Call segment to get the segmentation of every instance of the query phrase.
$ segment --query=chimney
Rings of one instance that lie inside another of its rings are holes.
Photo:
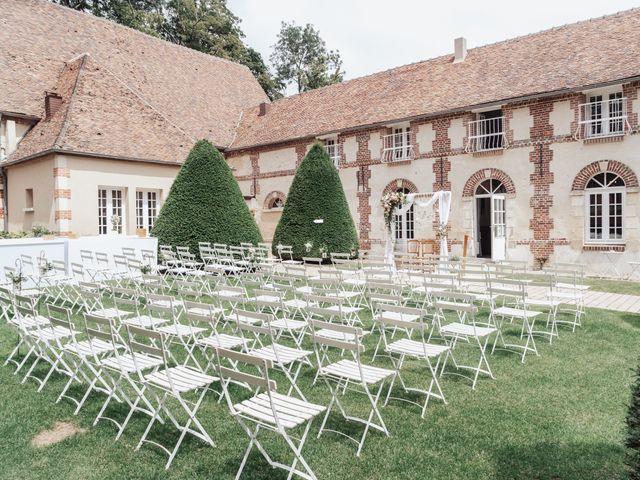
[[[62,98],[58,93],[46,91],[45,94],[45,119],[50,119],[57,112],[60,107],[62,103]]]
[[[466,38],[462,37],[454,39],[454,59],[453,63],[459,63],[464,61],[467,55],[467,49]]]
[[[265,116],[268,111],[270,107],[270,104],[266,102],[262,102],[259,106],[259,111],[258,116]]]

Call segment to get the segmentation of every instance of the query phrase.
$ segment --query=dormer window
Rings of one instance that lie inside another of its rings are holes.
[[[468,138],[467,151],[472,152],[476,152],[496,150],[505,148],[506,144],[504,125],[504,118],[502,109],[477,113],[474,121],[469,122],[468,129]]]

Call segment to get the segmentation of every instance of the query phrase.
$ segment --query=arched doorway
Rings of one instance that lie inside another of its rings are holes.
[[[412,205],[407,211],[399,215],[394,215],[394,234],[396,249],[397,251],[406,252],[407,250],[407,240],[414,240],[414,206]],[[412,193],[408,188],[399,188],[396,192],[407,194]]]
[[[489,258],[496,260],[503,260],[506,255],[506,195],[507,191],[504,184],[499,180],[491,178],[483,181],[478,185],[474,193],[475,207],[475,225],[476,251],[478,257]]]

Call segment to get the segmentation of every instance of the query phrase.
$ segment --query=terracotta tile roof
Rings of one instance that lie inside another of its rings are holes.
[[[8,159],[9,163],[51,150],[88,153],[127,159],[179,163],[185,159],[194,140],[141,98],[90,56],[84,55],[66,64],[61,74],[55,91],[62,96],[62,104],[55,114],[40,121],[20,143],[17,150]]]
[[[266,96],[252,74],[245,66],[172,44],[119,25],[41,0],[0,0],[0,111],[20,113],[44,117],[44,91],[54,89],[65,62],[87,52],[105,74],[115,77],[138,97],[193,138],[207,138],[219,147],[231,144],[242,110],[266,100]],[[116,145],[109,145],[111,151],[123,150],[123,155],[130,146],[122,142]],[[144,157],[157,158],[160,152],[144,152]],[[122,125],[134,121],[129,118],[122,118]],[[96,118],[96,122],[104,124],[107,119]],[[96,109],[93,116],[98,117],[103,113]],[[107,112],[112,121],[115,112]],[[75,125],[80,133],[81,125]],[[167,142],[175,141],[167,136]]]
[[[640,76],[640,8],[569,25],[469,50],[464,62],[453,64],[453,54],[405,66],[282,99],[272,103],[266,115],[258,117],[258,107],[245,110],[232,148],[236,149],[319,135],[356,127],[442,113],[476,105],[566,89],[571,89]]]

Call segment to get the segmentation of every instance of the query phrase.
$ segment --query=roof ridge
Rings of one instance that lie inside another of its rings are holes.
[[[640,7],[633,7],[628,9],[618,11],[613,13],[585,19],[565,24],[554,26],[534,32],[532,32],[502,40],[481,45],[468,49],[470,51],[482,49],[502,44],[506,44],[528,38],[533,37],[554,31],[572,27],[582,24],[588,23],[611,18],[619,17],[634,11],[640,11]],[[389,68],[343,81],[339,83],[328,85],[304,92],[297,93],[277,99],[271,102],[273,105],[282,103],[288,99],[293,99],[315,92],[321,91],[368,78],[376,76],[380,76],[406,68],[412,67],[421,64],[433,62],[444,59],[448,57],[453,57],[453,52],[428,58]],[[255,108],[257,105],[248,108]]]
[[[53,143],[54,147],[61,148],[62,142],[67,129],[71,110],[73,106],[77,88],[79,84],[81,73],[84,67],[86,60],[90,55],[86,53],[78,56],[68,63],[66,62],[62,73],[64,73],[64,69],[69,68],[70,63],[80,60],[80,64],[77,72],[73,87],[69,96],[68,102],[64,114],[64,118],[57,136]]]
[[[68,7],[53,2],[49,0],[35,0],[36,2],[49,5],[71,13],[100,22],[106,23],[113,26],[130,31],[136,34],[168,45],[174,47],[217,61],[227,63],[238,66],[247,70],[253,75],[248,66],[235,61],[197,50],[175,43],[163,39],[150,34],[116,22]]]

